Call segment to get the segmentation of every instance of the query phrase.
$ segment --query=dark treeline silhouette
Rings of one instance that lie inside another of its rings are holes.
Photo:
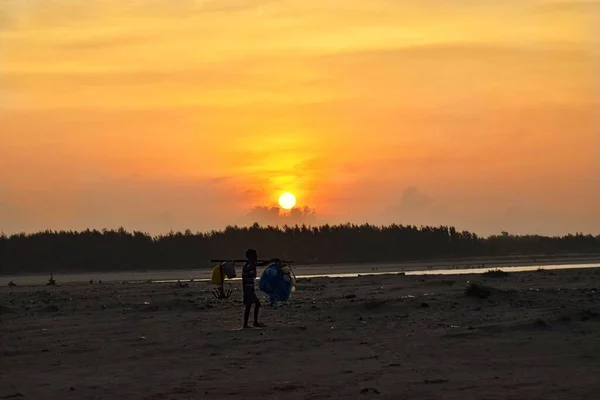
[[[147,270],[210,267],[210,258],[241,258],[248,247],[257,248],[261,258],[278,257],[305,264],[409,261],[449,257],[480,257],[484,256],[582,254],[600,253],[600,236],[578,234],[559,237],[548,237],[535,235],[519,236],[504,233],[485,238],[447,226],[425,227],[394,225],[384,226],[344,224],[338,225],[280,227],[262,227],[256,224],[250,227],[228,227],[223,230],[204,233],[174,232],[165,235],[153,236],[140,232],[128,232],[122,228],[117,230],[55,231],[0,236],[0,273],[7,274],[39,272]]]

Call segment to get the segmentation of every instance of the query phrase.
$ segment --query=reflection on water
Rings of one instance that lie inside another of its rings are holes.
[[[181,271],[169,271],[139,272],[71,274],[59,275],[55,274],[58,284],[65,283],[84,283],[92,279],[96,284],[100,278],[104,283],[113,282],[141,283],[145,282],[164,283],[173,283],[179,281],[209,282],[210,270],[183,270]],[[410,270],[401,271],[391,269],[380,272],[362,271],[355,267],[349,267],[350,270],[356,268],[356,272],[332,273],[296,274],[297,279],[320,278],[324,277],[335,278],[349,278],[363,276],[398,275],[444,275],[467,274],[480,274],[488,271],[492,268],[479,268]],[[600,263],[590,263],[586,264],[565,264],[497,267],[507,272],[518,272],[535,271],[539,269],[549,270],[570,269],[600,268]],[[8,282],[14,280],[19,286],[34,285],[44,285],[47,281],[49,275],[11,277],[10,276],[0,277],[0,286],[7,286]],[[323,266],[320,270],[326,270],[328,266]],[[241,279],[234,278],[233,282]],[[301,268],[295,268],[297,272]]]

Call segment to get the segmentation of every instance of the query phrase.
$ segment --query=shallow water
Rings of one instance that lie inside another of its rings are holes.
[[[333,278],[349,278],[361,276],[394,275],[402,274],[409,275],[444,275],[467,274],[480,274],[498,268],[508,272],[516,272],[535,271],[541,268],[546,270],[600,268],[600,263],[572,263],[570,264],[558,264],[519,266],[508,266],[473,268],[460,268],[418,269],[400,268],[396,265],[342,266],[315,266],[307,268],[298,267],[294,268],[297,279],[328,277]],[[200,270],[186,270],[139,272],[91,273],[61,274],[53,274],[58,284],[69,283],[85,283],[92,279],[96,284],[100,278],[104,282],[116,282],[139,283],[145,282],[168,283],[193,280],[197,282],[204,282],[209,280],[212,271],[208,269]],[[44,285],[48,279],[48,275],[13,276],[0,276],[0,286],[6,286],[11,280],[21,286],[27,286]],[[304,270],[315,273],[298,272]],[[336,272],[345,270],[353,272]],[[233,278],[234,282],[241,278]]]
[[[464,268],[462,269],[432,269],[424,270],[402,271],[372,272],[343,273],[339,274],[327,274],[305,275],[296,275],[298,279],[305,278],[329,277],[332,278],[346,278],[362,276],[391,275],[396,275],[400,274],[409,275],[445,275],[468,274],[481,274],[497,268]],[[590,264],[566,264],[546,265],[524,266],[512,266],[498,268],[506,272],[520,272],[535,271],[539,269],[549,270],[566,269],[600,268],[600,263],[594,263]]]

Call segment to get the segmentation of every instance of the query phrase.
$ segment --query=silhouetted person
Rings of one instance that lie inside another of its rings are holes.
[[[254,314],[254,321],[253,325],[256,327],[264,327],[265,325],[258,321],[259,311],[261,304],[255,291],[255,280],[257,276],[257,265],[265,266],[268,263],[264,262],[258,263],[258,256],[256,250],[252,249],[248,249],[246,252],[246,256],[247,260],[242,270],[243,298],[243,302],[245,307],[243,328],[249,328],[248,322],[251,306],[255,305]]]
[[[47,284],[47,285],[51,285],[52,286],[56,284],[56,282],[53,277],[53,273],[51,273],[50,276],[49,280]]]
[[[102,280],[101,279],[97,282],[100,284],[102,284]]]
[[[11,280],[8,284],[8,286],[12,288],[12,287],[16,287],[18,285],[16,284]]]
[[[89,284],[93,284],[93,279],[90,279]]]

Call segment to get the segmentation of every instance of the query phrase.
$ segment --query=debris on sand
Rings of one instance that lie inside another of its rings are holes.
[[[26,397],[21,393],[17,392],[16,393],[8,395],[2,397],[2,399],[10,399]]]
[[[450,381],[443,379],[436,379],[432,380],[425,380],[424,383],[427,384],[438,384],[447,383]]]
[[[547,322],[542,319],[537,319],[534,323],[534,327],[537,328],[547,329],[551,327],[550,326]]]
[[[389,300],[385,299],[381,300],[372,299],[365,301],[364,306],[365,310],[372,310],[383,306],[389,302]]]
[[[564,322],[568,323],[572,321],[572,320],[571,316],[568,315],[564,315],[560,317],[559,316],[558,321],[563,322]]]
[[[492,269],[494,270],[489,270],[483,274],[485,277],[498,278],[504,278],[508,276],[510,274],[509,273],[500,269]]]
[[[598,318],[600,315],[600,314],[594,311],[589,310],[585,310],[583,311],[582,311],[580,320],[583,321],[589,321],[587,320]]]
[[[465,295],[471,297],[477,297],[483,299],[489,297],[491,294],[491,288],[475,282],[470,282],[472,283],[468,283],[465,289]]]
[[[55,312],[59,311],[59,309],[58,307],[53,305],[49,305],[49,306],[44,307],[38,310],[41,312]]]
[[[295,391],[304,387],[301,385],[286,381],[287,382],[280,382],[276,383],[273,389],[276,391],[280,391],[284,392]]]
[[[380,393],[380,391],[374,388],[363,388],[360,393],[363,394],[367,394],[372,393],[370,394],[375,394],[379,395]]]

